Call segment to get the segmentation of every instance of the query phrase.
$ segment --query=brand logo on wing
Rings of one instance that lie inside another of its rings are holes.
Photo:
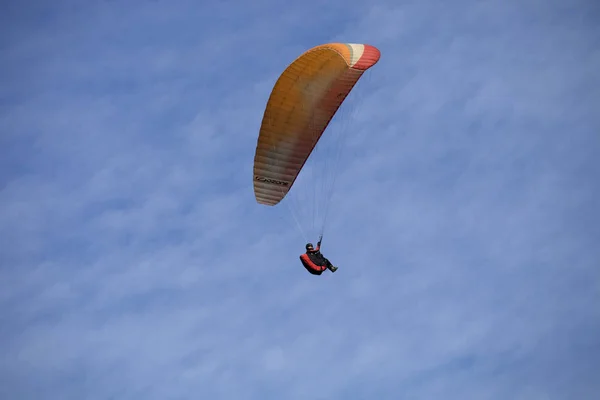
[[[257,181],[274,184],[284,186],[288,186],[289,184],[289,182],[268,178],[259,176],[255,176],[255,178]]]

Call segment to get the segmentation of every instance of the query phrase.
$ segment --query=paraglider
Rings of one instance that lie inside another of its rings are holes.
[[[256,200],[259,204],[274,206],[281,202],[292,188],[304,166],[333,117],[365,71],[377,63],[380,57],[379,49],[366,44],[330,43],[314,47],[301,55],[286,68],[275,84],[265,109],[259,133],[254,160],[253,172],[254,192]],[[312,252],[302,255],[310,261]],[[326,197],[328,207],[330,194],[314,197]],[[321,265],[313,263],[321,268],[330,266],[326,263]],[[320,254],[320,239],[316,254]],[[322,238],[325,222],[320,231]]]
[[[338,267],[332,265],[330,261],[325,257],[324,257],[320,251],[322,237],[321,236],[317,244],[317,248],[315,249],[311,242],[306,245],[306,252],[300,256],[301,262],[308,272],[314,275],[320,275],[326,270],[324,269],[329,269],[332,273],[336,271]]]

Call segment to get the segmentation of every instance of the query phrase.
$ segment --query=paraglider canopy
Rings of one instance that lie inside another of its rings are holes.
[[[276,205],[287,195],[311,153],[338,109],[365,71],[378,62],[380,55],[378,48],[365,44],[331,43],[314,47],[297,58],[282,74],[277,81],[268,101],[263,117],[258,139],[254,161],[254,193],[258,203],[270,206]]]

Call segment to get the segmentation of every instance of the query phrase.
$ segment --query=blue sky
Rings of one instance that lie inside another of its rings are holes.
[[[0,263],[0,397],[8,399],[528,399],[596,399],[600,390],[600,249],[599,187],[600,105],[600,10],[596,2],[579,0],[395,1],[220,2],[180,1],[40,1],[2,2],[0,16]],[[273,84],[288,63],[307,48],[331,41],[369,43],[381,49],[382,59],[356,88],[358,102],[344,132],[347,138],[322,251],[340,268],[335,274],[309,275],[297,261],[305,243],[284,209],[258,206],[252,191],[252,160],[262,113]]]

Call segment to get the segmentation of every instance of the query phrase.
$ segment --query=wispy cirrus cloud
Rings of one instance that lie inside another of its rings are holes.
[[[323,2],[239,5],[189,2],[66,2],[6,6],[2,16],[0,223],[1,398],[230,398],[243,399],[369,398],[590,399],[600,390],[592,371],[598,370],[598,261],[597,160],[599,119],[593,106],[600,100],[597,7],[590,2],[383,2],[358,4]],[[273,209],[255,205],[250,174],[260,119],[274,81],[286,65],[308,47],[331,40],[371,43],[381,49],[382,59],[357,88],[354,107],[323,250],[341,269],[315,279],[302,269],[297,258],[304,245],[285,207]]]

